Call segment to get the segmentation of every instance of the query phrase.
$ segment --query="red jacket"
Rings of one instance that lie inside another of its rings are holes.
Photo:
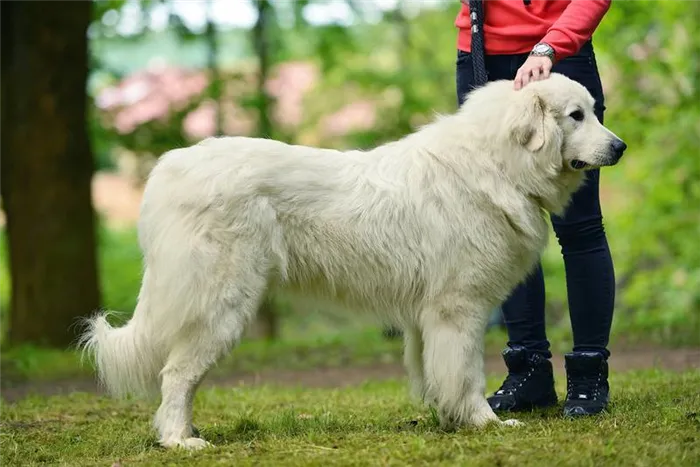
[[[486,54],[516,54],[529,52],[535,44],[541,41],[547,43],[554,48],[557,60],[576,54],[584,43],[589,40],[610,6],[611,0],[532,0],[528,6],[523,0],[484,0],[484,41]],[[454,23],[459,29],[457,44],[458,49],[469,52],[471,43],[471,25],[468,5],[462,2],[462,7]]]

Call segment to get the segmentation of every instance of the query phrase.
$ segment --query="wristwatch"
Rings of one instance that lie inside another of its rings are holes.
[[[555,52],[553,48],[549,44],[541,42],[534,46],[530,53],[531,56],[545,56],[549,57],[553,64],[555,61]]]

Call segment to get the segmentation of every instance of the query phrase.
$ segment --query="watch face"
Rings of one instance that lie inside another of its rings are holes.
[[[549,47],[547,45],[543,44],[539,44],[534,47],[534,51],[538,53],[545,53],[549,51]]]

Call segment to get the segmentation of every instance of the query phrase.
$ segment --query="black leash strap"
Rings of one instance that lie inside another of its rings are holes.
[[[479,87],[487,82],[487,75],[485,65],[484,35],[483,31],[484,11],[484,0],[468,0],[471,24],[471,53],[474,72],[474,83],[475,87]]]

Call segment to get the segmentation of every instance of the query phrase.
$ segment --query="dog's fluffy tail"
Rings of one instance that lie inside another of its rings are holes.
[[[147,300],[140,300],[131,319],[125,326],[118,328],[112,327],[107,319],[111,312],[100,313],[88,319],[86,323],[86,329],[81,337],[79,345],[84,355],[88,354],[93,359],[100,383],[115,397],[124,397],[128,395],[147,397],[153,395],[158,387],[159,373],[163,366],[163,358],[158,351],[157,338],[147,316],[149,312]]]

